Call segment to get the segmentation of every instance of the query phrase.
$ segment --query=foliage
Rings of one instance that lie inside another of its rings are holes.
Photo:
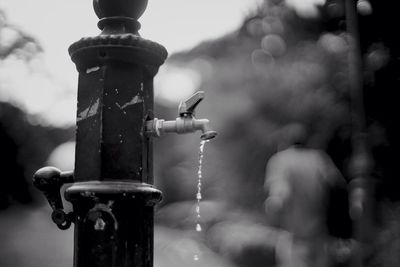
[[[42,48],[34,38],[20,30],[19,28],[13,25],[8,23],[6,16],[4,12],[0,10],[0,61],[10,56],[15,56],[15,57],[27,60],[32,58],[35,54],[42,51]]]
[[[348,45],[343,12],[332,13],[332,0],[320,7],[320,16],[312,19],[299,17],[294,11],[286,7],[282,1],[266,1],[255,12],[247,17],[240,29],[216,40],[204,42],[191,50],[172,55],[166,65],[197,71],[202,78],[199,90],[206,91],[206,100],[200,106],[197,116],[209,118],[212,125],[219,133],[216,140],[207,145],[204,170],[204,198],[224,207],[219,213],[211,213],[212,220],[206,215],[205,237],[207,245],[219,252],[229,248],[220,242],[212,243],[212,237],[221,238],[224,233],[216,230],[219,224],[233,223],[234,219],[225,215],[231,211],[240,214],[235,220],[245,220],[247,229],[252,229],[252,225],[263,222],[263,202],[266,197],[263,188],[265,164],[283,139],[290,134],[292,122],[300,122],[308,125],[310,145],[326,150],[346,177],[348,160],[351,155],[351,131],[350,94],[348,90],[347,61]],[[398,109],[396,93],[398,85],[398,62],[399,46],[394,36],[385,11],[395,18],[394,5],[371,0],[374,11],[372,17],[360,17],[362,52],[365,58],[364,77],[368,140],[375,162],[374,177],[380,179],[383,190],[376,197],[396,199],[399,184],[395,177],[398,146],[398,131],[394,122]],[[192,200],[195,195],[197,142],[196,137],[169,136],[156,142],[156,174],[157,182],[166,197],[160,213]],[[165,216],[157,217],[160,223],[171,221],[189,221],[194,208],[186,205],[177,218],[173,212],[167,220]],[[238,264],[251,264],[249,259],[245,260],[245,250],[239,250],[227,256]],[[160,108],[161,117],[168,118],[175,115],[175,110]],[[235,235],[237,244],[247,242],[239,235]],[[392,232],[383,221],[382,231]],[[157,157],[166,153],[169,157]],[[389,242],[386,238],[384,242],[386,247]],[[173,225],[178,229],[183,225]],[[377,252],[378,261],[382,261]]]
[[[311,146],[326,149],[335,131],[348,123],[348,95],[346,91],[345,64],[346,43],[340,34],[326,33],[316,30],[303,34],[306,22],[281,3],[276,4],[266,2],[265,6],[261,7],[253,14],[247,18],[239,30],[217,40],[203,43],[188,52],[172,55],[167,64],[184,68],[191,68],[201,74],[202,83],[199,89],[206,91],[206,99],[197,114],[208,118],[219,133],[218,137],[207,146],[206,166],[208,170],[206,196],[228,202],[237,207],[260,210],[265,196],[263,190],[264,168],[269,156],[275,152],[278,144],[290,131],[291,123],[301,122],[309,126]],[[168,159],[161,159],[157,166],[164,171],[159,180],[174,184],[170,179],[183,180],[188,178],[180,178],[176,176],[185,175],[195,168],[188,161],[195,163],[196,147],[181,145]],[[182,174],[172,171],[178,165],[185,169]],[[182,138],[166,137],[175,141],[182,142]],[[164,116],[171,117],[172,113]]]
[[[25,112],[0,98],[0,160],[1,172],[0,208],[5,208],[12,203],[18,202],[25,203],[29,203],[33,201],[33,192],[31,186],[32,175],[39,168],[43,166],[49,154],[55,146],[70,139],[73,135],[73,129],[60,129],[41,126],[37,123],[37,119],[31,116],[28,116]],[[23,32],[15,26],[8,23],[5,15],[0,9],[0,63],[10,59],[20,60],[26,62],[34,58],[36,54],[42,51],[40,46],[34,38]],[[0,81],[0,87],[9,86]]]
[[[333,1],[328,1],[321,9],[320,17],[309,19],[302,18],[278,0],[264,2],[246,18],[239,29],[216,40],[204,42],[191,50],[172,55],[166,65],[195,71],[202,79],[198,89],[206,91],[206,98],[200,106],[196,116],[208,118],[219,135],[216,139],[206,145],[203,172],[203,200],[201,204],[201,221],[204,231],[194,236],[197,155],[199,140],[198,136],[167,136],[155,141],[155,165],[156,187],[164,191],[164,200],[156,214],[156,266],[188,266],[187,255],[197,249],[204,253],[205,266],[274,266],[273,247],[277,237],[275,232],[265,226],[263,205],[266,195],[263,189],[265,164],[284,138],[292,133],[292,123],[300,122],[308,125],[310,145],[328,151],[345,174],[346,162],[351,152],[349,99],[346,54],[348,50],[342,14],[329,11]],[[370,144],[376,161],[375,176],[389,181],[389,188],[395,183],[395,156],[398,149],[397,132],[395,128],[397,109],[394,87],[398,86],[398,63],[399,47],[386,16],[396,18],[396,9],[390,10],[390,6],[377,1],[371,1],[376,11],[372,17],[361,19],[362,47],[366,57],[365,73],[366,97]],[[32,172],[42,165],[47,155],[55,145],[72,137],[71,132],[31,125],[19,110],[7,104],[0,103],[0,124],[14,138],[13,142],[25,148],[17,158],[29,166],[24,166],[26,179],[30,180]],[[393,258],[398,241],[398,210],[385,207],[381,213],[385,215],[379,233],[379,243],[383,249],[377,253],[377,260]],[[22,36],[9,46],[0,42],[0,59],[25,54],[20,51],[31,51],[33,39],[16,30],[18,36]],[[158,105],[157,117],[168,119],[176,117],[176,110]],[[396,266],[396,262],[386,259],[385,266]],[[3,22],[0,29],[11,27]],[[15,175],[11,170],[4,177]]]

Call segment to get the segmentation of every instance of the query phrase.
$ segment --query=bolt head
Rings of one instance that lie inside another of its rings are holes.
[[[114,17],[119,16],[132,18],[136,20],[143,14],[147,6],[148,0],[93,0],[93,5],[95,12],[99,19],[107,17]]]

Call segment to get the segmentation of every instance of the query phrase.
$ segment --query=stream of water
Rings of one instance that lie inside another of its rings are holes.
[[[206,140],[201,140],[199,149],[198,168],[197,175],[198,179],[197,184],[196,202],[195,213],[196,211],[195,224],[195,228],[196,232],[201,232],[202,230],[200,219],[201,217],[200,209],[200,205],[202,197],[202,191],[201,193],[202,185],[202,173],[203,161],[205,144],[210,141]],[[193,258],[196,261],[200,260],[199,259],[199,255],[195,254]]]

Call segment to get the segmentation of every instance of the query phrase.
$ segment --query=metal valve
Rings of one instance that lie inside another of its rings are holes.
[[[198,91],[193,95],[186,100],[181,102],[178,109],[179,116],[176,120],[172,121],[166,121],[162,119],[158,119],[150,120],[146,122],[146,134],[150,136],[159,136],[163,133],[173,132],[175,133],[182,134],[191,133],[199,130],[202,132],[201,139],[208,140],[213,138],[218,134],[211,127],[208,119],[196,119],[194,116],[196,107],[204,98],[204,91]]]

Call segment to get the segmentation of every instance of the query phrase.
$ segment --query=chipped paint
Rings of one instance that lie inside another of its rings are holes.
[[[86,69],[86,73],[88,74],[92,72],[98,71],[100,68],[101,67],[97,66],[95,67],[94,67]]]
[[[97,114],[98,112],[100,101],[98,98],[94,103],[92,102],[89,107],[84,110],[78,114],[77,118],[77,122],[81,121],[82,120],[86,119],[93,116]]]
[[[98,113],[99,105],[99,99],[97,99],[95,103],[93,103],[87,108],[78,114],[77,119],[78,122],[82,120],[86,119],[95,115]]]
[[[114,104],[118,107],[118,108],[122,110],[128,107],[129,106],[139,103],[142,103],[143,102],[143,98],[138,94],[139,95],[134,96],[131,100],[123,105],[122,106],[117,103]]]

